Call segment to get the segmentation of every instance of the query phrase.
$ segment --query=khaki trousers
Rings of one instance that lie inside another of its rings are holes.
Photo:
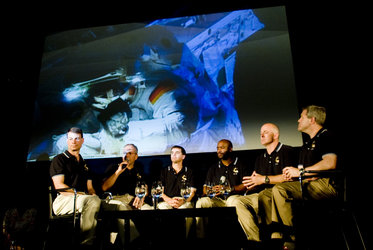
[[[242,228],[245,233],[248,240],[256,241],[260,241],[257,215],[258,213],[258,198],[259,194],[257,193],[241,196],[235,196],[227,200],[227,206],[232,206],[236,207],[236,211],[238,218],[238,220]]]
[[[269,225],[272,223],[272,215],[271,217],[272,211],[272,187],[268,188],[266,188],[259,193],[258,201],[259,205],[259,218],[258,216],[259,223],[261,223],[268,226]]]
[[[82,195],[78,194],[76,202],[76,208],[79,213],[81,213],[80,222],[80,227],[82,235],[82,240],[81,244],[85,244],[89,245],[93,244],[97,222],[96,217],[99,211],[101,204],[101,199],[96,195]],[[61,195],[63,194],[57,196],[53,203],[53,212],[57,215],[73,214],[73,209],[74,195]]]
[[[289,227],[293,227],[293,215],[291,203],[290,201],[293,199],[302,199],[302,193],[300,187],[300,183],[296,181],[288,182],[277,184],[272,188],[273,199],[272,200],[271,217],[273,222],[279,223]],[[330,199],[334,198],[338,195],[335,189],[330,183],[329,178],[321,178],[316,180],[304,182],[304,188],[307,193],[308,197],[315,200]]]

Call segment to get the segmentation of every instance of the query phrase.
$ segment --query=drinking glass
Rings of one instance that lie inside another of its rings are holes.
[[[208,183],[207,184],[207,188],[206,192],[208,197],[211,198],[213,198],[215,195],[215,190],[213,189],[214,185],[214,183],[210,182]]]
[[[226,198],[227,200],[227,198],[232,190],[231,187],[231,186],[228,180],[226,180],[223,185],[223,189],[222,192],[225,200]]]
[[[163,186],[161,181],[156,181],[152,183],[151,194],[153,199],[154,209],[157,209],[157,206],[159,198],[162,196],[163,192]]]
[[[138,198],[142,199],[146,194],[146,183],[142,181],[138,181],[135,188],[135,194]]]
[[[182,197],[186,200],[190,197],[191,193],[191,187],[186,183],[182,183],[182,186],[180,190],[181,197]]]

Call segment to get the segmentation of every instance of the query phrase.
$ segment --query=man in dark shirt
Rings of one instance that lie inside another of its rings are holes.
[[[193,170],[183,165],[183,161],[186,155],[185,149],[180,146],[175,145],[171,149],[171,159],[172,165],[167,167],[162,170],[161,175],[161,182],[164,187],[164,191],[162,195],[163,202],[158,203],[158,209],[187,208],[193,208],[192,200],[195,194],[196,190],[194,181]],[[186,198],[181,195],[181,188],[190,188],[190,195]]]
[[[229,140],[223,139],[218,142],[217,149],[217,155],[219,159],[218,163],[210,167],[207,174],[203,188],[203,196],[207,196],[199,199],[196,204],[196,208],[224,207],[230,204],[244,193],[246,189],[242,182],[243,177],[246,175],[246,168],[237,157],[233,157],[233,145]],[[207,223],[206,218],[196,217],[196,225],[197,237],[201,238],[205,237],[205,224]],[[230,192],[227,194],[224,188],[230,185]]]
[[[299,181],[292,181],[299,178],[301,169],[312,170],[331,170],[336,169],[337,161],[337,151],[336,146],[329,133],[323,126],[326,116],[326,112],[324,107],[311,105],[303,109],[298,122],[298,131],[308,134],[309,138],[302,146],[299,157],[299,163],[298,167],[289,166],[283,169],[284,178],[288,181],[274,186],[272,191],[273,195],[271,216],[273,222],[281,224],[291,232],[293,227],[293,215],[290,199],[301,199],[303,194],[299,186]],[[309,198],[317,200],[336,198],[337,192],[330,178],[313,178],[306,180],[306,191]],[[275,232],[271,234],[273,239],[283,237],[282,232]],[[289,238],[295,242],[295,235],[290,233]]]
[[[186,152],[184,148],[180,146],[176,145],[171,148],[171,160],[172,164],[166,168],[162,169],[161,174],[161,180],[163,187],[163,192],[161,197],[163,200],[156,206],[160,209],[176,209],[193,208],[195,204],[191,203],[195,195],[196,191],[193,172],[191,168],[184,166],[183,162],[186,156]],[[188,237],[192,223],[193,223],[193,218],[185,218],[185,231],[186,237]],[[182,189],[184,190],[189,189],[188,194],[184,193],[184,195],[180,194]]]
[[[102,185],[102,190],[105,192],[109,192],[113,195],[111,200],[108,200],[102,204],[104,210],[120,210],[143,209],[151,209],[150,205],[144,203],[145,197],[147,193],[147,187],[145,184],[146,194],[141,198],[135,196],[135,190],[138,182],[144,182],[142,171],[135,163],[138,158],[138,152],[137,147],[133,144],[126,144],[123,149],[123,154],[122,163],[111,165],[106,169],[104,179]],[[124,245],[124,219],[118,219],[118,232]],[[139,236],[139,234],[132,220],[130,222],[130,240],[132,240]]]
[[[88,167],[79,152],[84,142],[83,133],[80,128],[73,127],[68,130],[67,135],[67,141],[68,149],[62,153],[53,158],[50,168],[50,173],[55,189],[70,188],[68,187],[75,188],[77,192],[76,207],[77,211],[81,212],[81,219],[80,224],[82,236],[82,245],[92,245],[95,235],[95,230],[97,223],[96,216],[100,208],[101,200],[95,193]],[[74,196],[73,190],[66,190],[65,192],[61,192],[53,202],[53,210],[56,215],[73,214],[73,208]]]
[[[241,196],[229,205],[235,206],[239,221],[246,235],[248,240],[260,242],[258,223],[261,218],[258,221],[257,215],[261,210],[266,211],[271,211],[272,185],[285,181],[282,174],[282,169],[287,166],[290,166],[294,164],[294,151],[292,147],[283,144],[279,142],[280,132],[278,127],[275,124],[267,123],[261,126],[260,134],[261,144],[267,149],[257,157],[255,164],[254,172],[249,176],[243,177],[243,183],[246,188],[248,193],[244,196]],[[268,225],[271,223],[271,219],[264,216],[262,222]]]

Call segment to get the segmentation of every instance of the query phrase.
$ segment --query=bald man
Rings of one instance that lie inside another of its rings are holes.
[[[267,123],[261,126],[260,135],[261,144],[265,147],[265,150],[257,157],[254,170],[251,176],[247,176],[243,177],[243,183],[247,190],[246,195],[232,201],[231,206],[235,206],[237,211],[238,219],[246,235],[248,240],[259,242],[260,240],[258,223],[260,222],[268,225],[272,222],[271,217],[271,206],[272,188],[274,184],[284,182],[285,179],[282,173],[283,168],[294,165],[295,160],[293,147],[279,143],[280,132],[278,126],[271,123]]]

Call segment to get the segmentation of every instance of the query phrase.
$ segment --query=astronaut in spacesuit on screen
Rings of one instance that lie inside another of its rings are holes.
[[[67,84],[62,93],[64,102],[68,104],[73,103],[79,98],[85,108],[83,113],[89,113],[90,121],[97,121],[97,127],[84,135],[85,142],[80,152],[86,158],[121,156],[121,147],[127,143],[135,143],[143,155],[160,154],[165,153],[174,144],[182,145],[188,152],[214,152],[216,144],[221,138],[228,138],[237,146],[245,143],[238,114],[234,106],[234,87],[233,76],[235,65],[235,51],[239,43],[264,27],[250,9],[233,12],[199,16],[157,20],[143,28],[145,40],[141,46],[141,51],[134,60],[130,60],[133,64],[125,64],[97,77],[87,78],[83,81]],[[62,130],[60,134],[55,134],[42,145],[50,144],[48,155],[54,155],[64,150],[66,139]],[[82,127],[86,121],[82,118],[77,123]],[[47,150],[48,146],[38,147],[37,151]],[[128,46],[127,51],[129,55],[135,50]],[[92,54],[97,52],[90,50]]]

